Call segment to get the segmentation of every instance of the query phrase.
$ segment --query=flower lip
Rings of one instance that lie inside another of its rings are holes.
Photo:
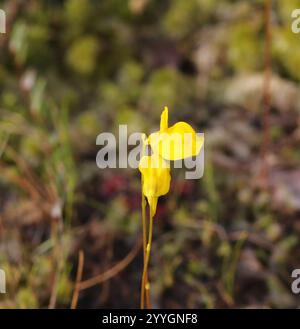
[[[163,131],[156,132],[151,134],[147,140],[151,147],[154,153],[156,153],[166,160],[171,160],[173,161],[180,160],[194,156],[196,156],[200,151],[203,145],[204,141],[204,136],[198,136],[192,127],[188,123],[184,122],[177,122],[177,123]]]

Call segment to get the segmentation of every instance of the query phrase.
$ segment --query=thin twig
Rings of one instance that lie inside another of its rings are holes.
[[[104,282],[110,279],[126,268],[133,260],[137,255],[140,249],[142,244],[142,240],[138,240],[135,246],[127,255],[127,256],[114,266],[112,268],[101,274],[81,282],[79,285],[79,290],[81,290],[89,288],[93,286]]]
[[[82,250],[79,251],[79,256],[77,272],[76,279],[73,296],[71,304],[71,309],[76,309],[78,301],[78,299],[80,288],[80,283],[82,278],[84,263],[84,254]]]

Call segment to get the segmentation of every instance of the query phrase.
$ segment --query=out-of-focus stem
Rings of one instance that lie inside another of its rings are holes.
[[[72,298],[71,305],[71,309],[76,309],[78,301],[79,294],[80,288],[80,283],[82,278],[84,262],[84,254],[82,250],[79,251],[79,256],[77,272],[76,279],[73,296]]]
[[[271,35],[271,8],[272,0],[265,0],[265,47],[264,70],[263,97],[263,138],[261,151],[262,161],[261,178],[263,182],[263,185],[267,185],[268,181],[269,171],[268,160],[267,158],[269,149],[270,141],[270,119],[271,97]]]

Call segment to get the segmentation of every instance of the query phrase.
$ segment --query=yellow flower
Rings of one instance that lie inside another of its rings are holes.
[[[168,128],[168,109],[166,106],[161,114],[160,131],[151,134],[145,144],[150,144],[153,154],[150,156],[143,156],[140,162],[139,169],[142,175],[142,190],[144,195],[147,199],[153,216],[155,215],[158,197],[168,193],[170,186],[170,171],[169,164],[164,160],[178,160],[197,155],[203,145],[204,141],[204,137],[199,137],[191,126],[185,122],[179,122]]]
[[[143,195],[147,198],[151,212],[151,215],[154,216],[156,212],[158,197],[167,194],[169,190],[171,178],[169,164],[165,161],[157,154],[154,154],[150,156],[144,156],[142,157],[139,165],[139,169],[142,175],[142,191]]]
[[[162,112],[160,126],[160,131],[154,133],[150,135],[148,141],[154,153],[158,153],[160,156],[166,160],[179,160],[194,156],[198,154],[204,142],[204,137],[199,137],[191,126],[185,122],[178,122],[172,126],[168,128],[168,109],[166,106]]]
[[[171,180],[169,162],[171,160],[178,160],[197,155],[203,145],[204,141],[204,137],[198,137],[196,133],[190,125],[184,122],[179,122],[170,127],[168,125],[168,109],[166,106],[161,115],[160,128],[158,132],[151,134],[147,140],[145,135],[142,136],[143,144],[142,156],[139,164],[139,168],[142,178],[142,205],[143,237],[144,263],[141,287],[141,307],[143,310],[145,303],[145,293],[146,295],[146,305],[150,308],[150,288],[148,274],[148,268],[152,241],[153,219],[156,212],[157,202],[159,197],[168,193]],[[147,228],[146,221],[146,203],[145,198],[147,198],[150,210],[148,230],[148,241],[146,235]],[[152,155],[144,155],[146,144],[150,145],[152,150]]]

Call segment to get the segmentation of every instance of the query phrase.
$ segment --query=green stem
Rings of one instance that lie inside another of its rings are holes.
[[[150,285],[147,279],[147,277],[149,262],[151,250],[152,241],[153,229],[153,215],[150,209],[150,220],[149,225],[148,240],[146,248],[146,254],[145,259],[143,272],[142,279],[142,285],[141,287],[142,291],[146,290],[150,295]],[[141,307],[143,310],[144,306],[144,302],[143,304],[141,299]]]
[[[143,234],[143,264],[145,264],[146,256],[147,233],[146,220],[146,201],[145,197],[142,191],[142,216]],[[141,309],[144,309],[145,294],[145,290],[142,281],[141,290],[141,299],[140,303]]]

